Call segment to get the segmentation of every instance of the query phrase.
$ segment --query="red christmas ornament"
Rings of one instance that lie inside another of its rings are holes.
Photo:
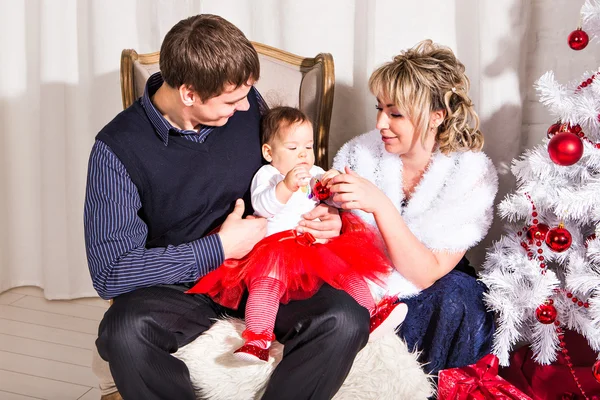
[[[592,372],[595,379],[600,383],[600,360],[599,360],[597,361],[596,361],[592,368]]]
[[[580,138],[576,134],[569,132],[560,132],[553,136],[548,145],[548,152],[551,159],[554,163],[563,166],[573,165],[579,161],[583,154],[583,144]]]
[[[538,241],[544,241],[546,237],[549,230],[549,229],[548,225],[544,224],[536,224],[538,225],[534,225],[529,228],[526,235],[528,239]]]
[[[549,248],[555,252],[562,252],[568,249],[571,245],[572,241],[572,237],[569,231],[562,226],[562,224],[557,227],[550,230],[547,234],[545,242]]]
[[[553,305],[549,304],[544,304],[539,306],[536,310],[536,318],[540,323],[545,324],[549,324],[553,323],[556,319],[557,315],[557,310]]]
[[[313,192],[318,199],[318,200],[322,201],[330,197],[330,190],[326,186],[322,185],[320,181],[317,181],[315,185],[314,184]]]
[[[547,136],[548,138],[552,138],[554,135],[560,131],[562,125],[563,124],[559,121],[550,126],[547,131]]]
[[[589,37],[587,33],[580,28],[578,28],[569,34],[568,39],[568,43],[571,49],[579,51],[585,48],[589,42]]]

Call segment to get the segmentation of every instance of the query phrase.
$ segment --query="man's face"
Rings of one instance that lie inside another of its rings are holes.
[[[247,97],[253,83],[253,81],[249,81],[237,88],[233,85],[226,85],[223,92],[219,96],[213,97],[203,102],[198,102],[193,105],[194,109],[193,116],[196,124],[200,124],[208,126],[221,126],[225,125],[230,117],[237,111],[247,111],[249,108],[249,103]]]

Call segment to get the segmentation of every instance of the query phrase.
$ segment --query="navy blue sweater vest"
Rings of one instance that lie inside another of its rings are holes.
[[[100,131],[96,138],[109,146],[126,168],[140,195],[142,206],[138,214],[148,227],[147,248],[187,243],[202,237],[224,221],[237,198],[244,198],[246,205],[246,213],[251,212],[249,189],[252,177],[261,165],[260,138],[259,132],[260,112],[254,90],[248,96],[250,107],[248,111],[235,113],[224,126],[215,128],[202,143],[197,143],[177,135],[170,135],[167,147],[154,129],[139,100],[122,112]]]

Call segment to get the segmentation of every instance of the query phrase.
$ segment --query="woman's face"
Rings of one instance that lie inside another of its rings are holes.
[[[380,132],[385,148],[388,153],[403,155],[410,153],[414,149],[416,144],[420,143],[420,138],[409,118],[401,114],[398,108],[388,99],[382,98],[377,98],[377,119],[376,127]]]

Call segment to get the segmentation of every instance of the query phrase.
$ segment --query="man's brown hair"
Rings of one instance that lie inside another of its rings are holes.
[[[252,45],[241,31],[231,23],[219,16],[208,14],[200,14],[180,21],[166,34],[160,50],[160,68],[164,81],[173,88],[178,88],[182,85],[187,85],[197,92],[203,101],[221,95],[226,84],[233,85],[237,88],[251,80],[258,81],[260,74],[260,66],[257,53]]]
[[[310,124],[310,121],[306,114],[296,108],[284,106],[275,107],[267,111],[263,116],[261,120],[261,139],[263,144],[267,143],[267,144],[271,143],[274,138],[279,131],[295,124],[302,124],[308,121]]]

